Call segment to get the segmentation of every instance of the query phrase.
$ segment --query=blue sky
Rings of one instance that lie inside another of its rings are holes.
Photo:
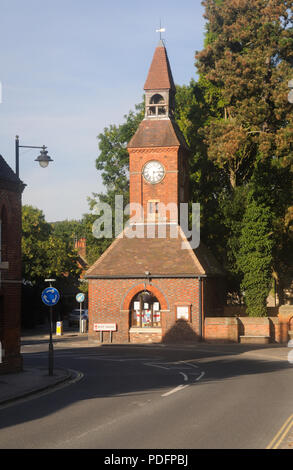
[[[13,169],[15,168],[14,140],[17,133],[20,137],[20,145],[46,145],[54,162],[46,169],[41,169],[34,161],[38,154],[36,150],[21,149],[20,160],[20,177],[27,184],[23,196],[23,202],[42,209],[48,221],[81,218],[82,214],[88,211],[87,197],[93,192],[104,191],[100,176],[95,167],[95,160],[98,154],[97,136],[105,127],[122,122],[124,115],[142,99],[144,83],[159,36],[155,31],[161,18],[162,26],[166,28],[164,35],[175,83],[188,84],[191,78],[196,78],[196,70],[194,66],[194,52],[203,48],[204,29],[203,8],[200,0],[166,0],[142,2],[138,0],[58,0],[43,1],[31,0],[1,0],[0,25],[0,81],[2,85],[2,102],[0,106],[0,152]]]

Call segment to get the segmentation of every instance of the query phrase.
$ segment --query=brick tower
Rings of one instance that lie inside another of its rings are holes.
[[[130,176],[130,192],[131,216],[129,225],[86,273],[89,284],[89,338],[100,341],[127,342],[196,341],[204,336],[204,315],[220,303],[219,278],[222,274],[222,270],[214,258],[202,244],[193,251],[180,226],[180,203],[188,202],[188,166],[189,150],[184,138],[174,119],[175,95],[176,91],[166,49],[161,39],[154,54],[144,87],[145,93],[145,116],[138,129],[128,145]],[[115,324],[115,331],[101,334],[100,329],[110,324]],[[164,235],[158,233],[162,226],[165,230]]]
[[[160,203],[165,205],[176,204],[179,208],[179,202],[188,202],[188,161],[189,151],[184,138],[174,120],[175,95],[176,91],[166,50],[161,40],[155,51],[144,88],[145,92],[145,117],[128,146],[130,169],[130,203],[140,203],[144,210],[144,218],[149,220],[167,217],[167,221],[177,222],[179,214],[174,213],[160,214]]]

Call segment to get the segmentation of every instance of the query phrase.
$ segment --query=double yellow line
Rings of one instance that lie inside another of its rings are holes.
[[[266,449],[278,449],[278,448],[288,434],[291,429],[293,426],[293,413],[286,421],[273,439],[267,447]]]

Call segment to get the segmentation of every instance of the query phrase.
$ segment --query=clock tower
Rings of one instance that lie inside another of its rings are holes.
[[[130,223],[89,269],[85,276],[89,284],[89,338],[96,341],[122,343],[194,342],[204,338],[204,320],[206,313],[210,313],[221,304],[222,299],[219,280],[223,274],[221,268],[202,243],[195,250],[191,247],[180,225],[180,203],[188,203],[188,166],[189,150],[184,138],[174,119],[175,99],[176,90],[173,79],[166,49],[161,39],[154,54],[144,87],[145,93],[145,115],[136,132],[128,144],[130,189]]]
[[[155,221],[178,222],[180,202],[188,202],[188,162],[189,150],[184,138],[174,119],[175,95],[176,91],[166,49],[161,39],[154,54],[144,87],[145,93],[145,116],[138,129],[128,145],[130,173],[130,203],[139,203],[143,209],[137,216],[137,220],[148,222]]]

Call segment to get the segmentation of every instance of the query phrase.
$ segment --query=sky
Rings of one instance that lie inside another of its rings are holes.
[[[145,2],[137,0],[52,0],[48,2],[36,0],[1,0],[0,21],[0,81],[2,88],[2,97],[0,105],[0,153],[11,167],[15,170],[15,136],[19,135],[20,145],[39,146],[46,145],[49,154],[54,161],[44,170],[34,160],[40,153],[35,149],[20,149],[20,178],[27,185],[23,194],[23,204],[29,204],[42,210],[48,222],[63,220],[80,219],[84,213],[89,212],[87,197],[104,190],[100,174],[95,167],[95,161],[98,155],[98,134],[110,125],[122,123],[125,115],[142,100],[144,83],[159,37],[157,30],[161,22],[166,31],[163,35],[175,83],[181,85],[189,83],[191,78],[197,78],[194,63],[194,52],[203,48],[205,25],[201,0],[149,0]]]

